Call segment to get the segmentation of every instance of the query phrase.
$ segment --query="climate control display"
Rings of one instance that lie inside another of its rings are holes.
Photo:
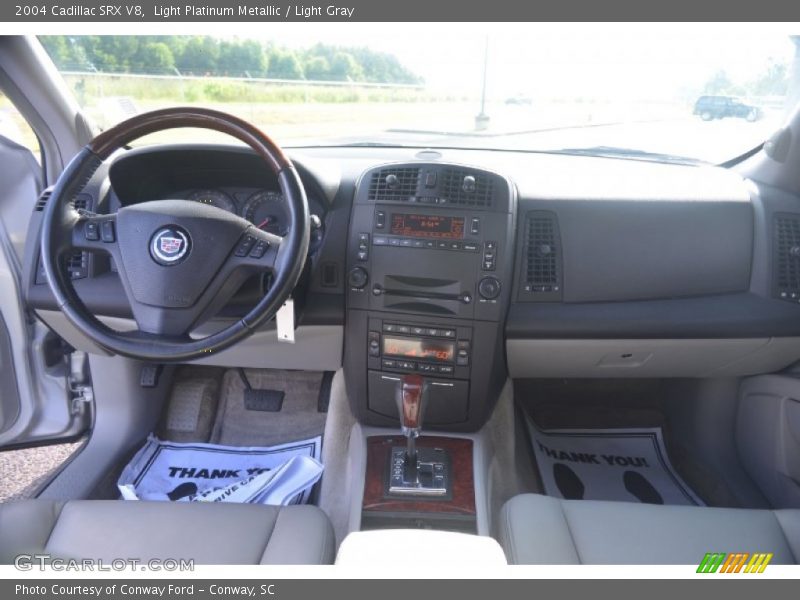
[[[440,239],[462,239],[464,235],[465,218],[439,215],[430,215],[402,213],[394,213],[391,217],[391,224],[390,233],[394,235]]]

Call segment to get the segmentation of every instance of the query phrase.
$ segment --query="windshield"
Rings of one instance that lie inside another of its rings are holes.
[[[794,38],[784,34],[721,30],[632,27],[617,30],[523,26],[414,25],[415,33],[398,24],[363,23],[329,30],[290,27],[274,37],[158,36],[41,36],[40,40],[89,117],[103,129],[138,113],[167,106],[194,105],[228,111],[257,125],[285,146],[389,145],[555,151],[669,161],[723,163],[758,146],[778,128],[800,96],[800,60]],[[209,141],[209,132],[169,131],[144,141]]]

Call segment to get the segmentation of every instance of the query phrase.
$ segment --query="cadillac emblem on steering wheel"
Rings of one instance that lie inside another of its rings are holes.
[[[187,256],[191,248],[190,238],[187,232],[180,228],[172,226],[160,229],[154,235],[151,240],[150,251],[152,258],[158,263],[167,266],[178,264]]]

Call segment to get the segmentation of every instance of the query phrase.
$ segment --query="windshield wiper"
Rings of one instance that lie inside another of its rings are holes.
[[[677,164],[694,166],[710,164],[704,161],[692,158],[661,153],[654,153],[636,149],[604,146],[597,146],[589,148],[564,148],[553,150],[548,150],[549,153],[570,155],[617,158],[655,162],[666,162],[672,164]]]

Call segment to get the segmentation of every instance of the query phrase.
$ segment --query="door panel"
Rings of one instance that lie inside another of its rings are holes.
[[[86,360],[82,353],[71,353],[65,344],[30,315],[25,308],[21,291],[21,258],[29,220],[42,187],[41,169],[31,150],[0,135],[0,265],[0,384],[0,449],[62,441],[80,436],[90,426],[91,404],[91,388],[81,385],[78,394],[73,393],[73,371],[81,371],[76,361]]]

